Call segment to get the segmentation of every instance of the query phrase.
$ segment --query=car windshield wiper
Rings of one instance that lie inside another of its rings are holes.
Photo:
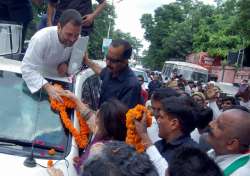
[[[6,142],[0,142],[0,146],[17,146],[17,144]]]
[[[17,145],[19,146],[32,147],[32,143],[31,141],[23,140],[12,139],[6,138],[0,138],[0,146],[17,146]],[[64,152],[64,149],[62,149],[58,147],[56,147],[52,145],[47,145],[34,143],[33,146],[35,148],[37,148],[49,150],[49,149],[53,148],[58,152]]]
[[[28,146],[32,146],[32,143],[30,141],[20,140],[14,139],[4,138],[0,138],[0,143],[2,143],[2,145],[6,145],[4,144],[9,145],[13,145]]]
[[[53,148],[54,149],[59,152],[64,152],[64,150],[65,149],[61,148],[51,145],[45,144],[47,145],[34,143],[33,147],[38,148],[45,149],[49,150]]]

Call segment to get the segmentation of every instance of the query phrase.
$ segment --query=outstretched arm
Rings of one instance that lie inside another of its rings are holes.
[[[91,131],[94,133],[96,132],[95,120],[96,116],[95,112],[88,107],[88,105],[84,104],[79,98],[74,95],[75,94],[71,92],[67,90],[61,93],[62,96],[65,96],[72,100],[76,103],[76,109],[86,121]]]
[[[99,4],[93,13],[85,15],[84,17],[83,15],[83,20],[82,22],[83,26],[90,26],[93,22],[95,18],[99,15],[106,5],[106,0],[103,1],[103,2]]]
[[[98,75],[100,75],[102,68],[97,64],[90,60],[87,53],[86,52],[83,58],[83,63],[84,63],[89,67]]]
[[[141,138],[142,142],[146,149],[146,153],[147,153],[150,159],[157,169],[159,176],[165,176],[165,173],[168,167],[168,164],[166,160],[164,159],[150,139],[147,130],[146,119],[146,115],[144,112],[142,120],[140,121],[135,120],[135,122],[136,130],[138,134]]]
[[[47,8],[47,26],[52,26],[53,24],[52,20],[55,10],[55,4],[51,2],[49,2]]]

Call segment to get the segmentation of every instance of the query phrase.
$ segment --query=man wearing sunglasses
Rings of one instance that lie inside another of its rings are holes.
[[[113,40],[108,51],[106,58],[106,67],[102,69],[99,65],[90,60],[86,54],[82,61],[93,70],[96,74],[100,75],[102,82],[101,92],[100,99],[100,105],[107,100],[111,98],[116,98],[121,101],[125,104],[130,108],[131,108],[138,104],[142,104],[141,87],[137,78],[133,72],[128,65],[128,60],[130,59],[132,52],[132,47],[127,41],[120,39],[116,40]]]

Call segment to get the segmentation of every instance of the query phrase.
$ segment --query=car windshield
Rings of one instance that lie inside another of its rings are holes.
[[[222,93],[224,93],[228,95],[229,96],[235,96],[235,95],[238,91],[239,88],[235,86],[233,86],[233,84],[218,83],[215,83],[215,85],[219,87]]]
[[[142,71],[133,70],[136,76],[142,75],[144,79],[144,82],[149,82],[148,78],[146,73]]]
[[[183,79],[196,81],[203,82],[207,82],[207,78],[208,79],[206,74],[205,73],[197,72],[192,70],[184,69],[180,69],[182,70],[178,70],[178,74],[180,74],[185,78]]]
[[[20,74],[12,73],[13,72],[0,71],[0,116],[1,120],[0,127],[0,143],[2,139],[6,139],[38,143],[42,145],[54,146],[56,148],[64,148],[67,144],[69,135],[65,131],[63,126],[57,113],[53,112],[50,107],[47,94],[39,92],[34,94],[31,94],[22,78]]]

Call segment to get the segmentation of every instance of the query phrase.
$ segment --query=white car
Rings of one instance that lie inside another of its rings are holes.
[[[140,76],[139,75],[143,76],[144,80],[144,81],[143,85],[142,85],[144,89],[148,90],[148,85],[150,81],[151,81],[149,77],[148,77],[146,72],[142,70],[134,68],[132,68],[132,69],[136,76]]]
[[[53,160],[55,168],[59,168],[63,171],[64,175],[77,176],[76,170],[73,165],[73,158],[79,155],[79,150],[74,139],[64,127],[61,122],[59,115],[51,110],[47,94],[43,91],[33,94],[31,94],[22,78],[20,69],[21,65],[20,61],[11,60],[0,57],[0,117],[1,121],[0,126],[0,167],[1,173],[10,176],[48,176],[47,169],[46,169],[48,160]],[[54,82],[55,80],[66,88],[72,91],[80,98],[84,99],[94,110],[98,107],[100,92],[100,78],[90,69],[85,69],[77,74],[74,79],[68,78],[51,77],[50,81]],[[68,113],[76,128],[78,128],[78,124],[75,112],[69,111]],[[52,148],[56,149],[56,154],[52,156],[48,154],[48,150]],[[29,157],[34,158],[36,164],[27,162]]]
[[[235,86],[231,83],[219,82],[215,82],[214,85],[219,87],[222,93],[224,93],[228,96],[230,96],[234,97],[238,91],[239,87]]]

